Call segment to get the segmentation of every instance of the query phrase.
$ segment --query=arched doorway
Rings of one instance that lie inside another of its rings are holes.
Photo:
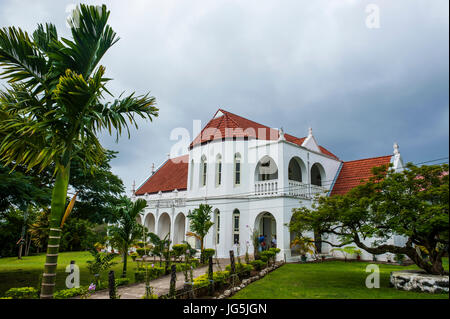
[[[170,226],[171,224],[170,217],[167,213],[163,213],[159,218],[158,223],[158,228],[157,235],[162,239],[164,239],[170,232]]]
[[[176,216],[174,226],[174,235],[173,244],[181,244],[185,239],[185,231],[186,219],[184,213],[180,213]]]
[[[147,228],[148,232],[152,232],[153,234],[155,231],[155,218],[153,214],[152,213],[148,213],[145,218],[144,226]]]
[[[142,219],[141,215],[137,215],[136,218],[136,222],[140,225],[142,225]]]
[[[254,229],[256,229],[258,233],[258,237],[260,235],[264,235],[266,244],[265,249],[272,247],[272,239],[277,239],[277,229],[276,220],[274,216],[270,213],[268,212],[262,212],[257,217],[256,216]]]

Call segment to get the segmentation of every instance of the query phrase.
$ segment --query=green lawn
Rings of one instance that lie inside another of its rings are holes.
[[[41,255],[24,257],[21,261],[14,257],[0,258],[0,296],[3,296],[8,289],[14,287],[20,287],[29,286],[37,288],[40,275],[43,271],[45,259],[45,254],[39,254]],[[65,280],[68,273],[65,273],[66,266],[69,265],[71,260],[75,260],[76,264],[80,267],[80,285],[87,285],[92,282],[92,278],[87,268],[86,260],[92,260],[93,258],[89,252],[67,252],[59,254],[58,265],[56,280],[56,290],[66,289]],[[136,263],[129,257],[127,267],[127,276],[130,280],[130,283],[134,282],[134,274],[136,267]],[[116,257],[115,260],[118,264],[114,265],[112,269],[115,271],[116,278],[121,276],[123,264],[121,262],[121,257]],[[101,276],[103,280],[107,280],[107,272]]]
[[[331,261],[322,263],[290,264],[286,264],[267,275],[262,279],[252,283],[234,295],[232,299],[351,299],[402,299],[411,298],[415,299],[430,298],[449,298],[449,294],[434,294],[402,291],[389,287],[389,280],[390,272],[407,269],[419,269],[415,266],[402,266],[379,264],[380,270],[380,288],[367,289],[365,285],[366,274],[365,269],[369,262],[351,262]],[[444,261],[444,266],[448,272],[448,257]]]

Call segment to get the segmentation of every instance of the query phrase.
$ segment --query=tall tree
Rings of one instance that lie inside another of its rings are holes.
[[[211,220],[212,205],[204,204],[200,204],[198,208],[195,209],[187,215],[190,223],[190,227],[191,231],[198,235],[201,242],[201,254],[203,257],[204,245],[204,239],[207,234],[209,230],[214,224]]]
[[[373,177],[344,195],[328,197],[320,197],[316,206],[311,209],[303,208],[295,209],[289,227],[292,232],[301,233],[305,231],[318,230],[322,233],[335,235],[339,239],[338,243],[320,239],[333,246],[342,246],[353,243],[360,248],[372,254],[394,253],[407,255],[418,266],[431,274],[443,274],[442,256],[448,252],[449,242],[449,187],[448,164],[417,167],[409,163],[402,172],[396,172],[385,167],[377,167],[373,169]],[[407,242],[403,245],[391,244],[386,242],[395,235],[404,236]],[[373,246],[368,246],[363,241],[369,237],[375,240]]]
[[[3,76],[10,84],[9,88],[0,93],[0,130],[2,138],[0,142],[0,157],[7,164],[24,165],[29,169],[37,166],[42,170],[53,163],[55,170],[55,181],[52,193],[49,238],[40,298],[53,298],[59,245],[61,236],[61,223],[65,210],[71,160],[82,157],[86,164],[98,165],[106,157],[106,151],[101,145],[96,135],[100,130],[117,131],[117,140],[125,128],[129,132],[128,121],[137,127],[136,116],[151,119],[158,114],[154,98],[148,95],[137,96],[133,93],[110,102],[105,102],[104,95],[109,93],[105,86],[110,79],[105,77],[105,67],[98,63],[110,47],[118,41],[116,34],[107,23],[110,14],[105,5],[101,7],[89,6],[80,4],[70,20],[72,39],[59,38],[54,24],[39,25],[32,36],[19,28],[13,27],[0,29],[0,66],[4,67]]]
[[[123,205],[118,207],[115,213],[117,220],[116,224],[110,226],[108,233],[113,240],[119,247],[123,257],[123,268],[122,277],[126,277],[128,253],[129,248],[134,242],[142,237],[142,226],[137,221],[147,204],[146,200],[142,199],[137,199],[134,203],[129,199],[123,196]]]

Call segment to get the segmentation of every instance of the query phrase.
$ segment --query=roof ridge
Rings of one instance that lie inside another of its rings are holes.
[[[372,159],[375,159],[387,157],[391,157],[394,155],[386,155],[382,156],[371,157],[360,159],[348,161],[343,161],[343,163],[348,163],[360,161]]]

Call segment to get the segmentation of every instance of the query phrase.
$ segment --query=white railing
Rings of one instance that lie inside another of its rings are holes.
[[[255,183],[254,188],[254,194],[257,196],[276,196],[278,195],[291,196],[303,198],[311,198],[318,194],[326,194],[327,191],[326,188],[319,186],[310,184],[306,184],[301,182],[289,180],[289,185],[287,189],[278,189],[278,180],[270,180],[268,181],[260,181]]]
[[[146,207],[151,208],[165,208],[178,207],[182,207],[186,205],[185,198],[180,198],[176,199],[171,199],[151,200],[147,200],[148,206]]]
[[[309,185],[301,182],[293,181],[289,180],[289,187],[287,193],[288,195],[293,196],[307,198],[309,198],[310,194],[310,190]]]
[[[278,195],[278,184],[277,180],[271,180],[267,181],[255,182],[255,195],[260,196],[273,196]]]

